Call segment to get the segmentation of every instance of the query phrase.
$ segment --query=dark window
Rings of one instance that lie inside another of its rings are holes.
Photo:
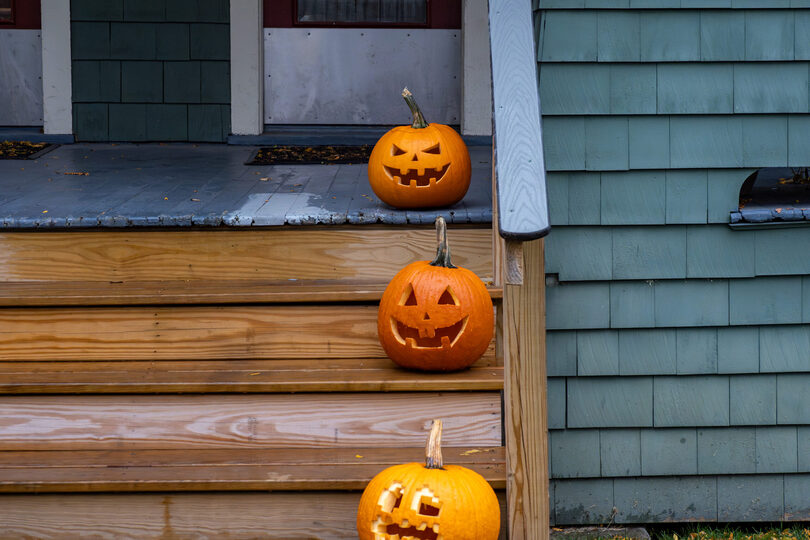
[[[14,24],[14,17],[13,0],[0,0],[0,23],[7,23]]]
[[[302,23],[337,23],[373,25],[380,24],[427,24],[427,0],[297,0],[297,22]]]
[[[264,26],[268,28],[315,27],[386,28],[406,28],[459,29],[461,25],[461,0],[264,0]]]
[[[732,227],[774,222],[796,222],[810,219],[810,168],[806,167],[783,168],[775,167],[760,168],[748,177],[743,183],[739,193],[739,205],[737,210],[731,213]]]

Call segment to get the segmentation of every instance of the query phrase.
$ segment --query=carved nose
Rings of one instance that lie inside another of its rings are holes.
[[[418,158],[416,154],[415,154],[412,159],[412,161],[418,161]]]
[[[427,313],[425,313],[423,319],[424,320],[430,320],[429,314]]]

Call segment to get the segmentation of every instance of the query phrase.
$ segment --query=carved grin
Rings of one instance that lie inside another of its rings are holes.
[[[392,316],[391,320],[392,332],[400,343],[407,344],[412,348],[449,348],[455,343],[464,330],[469,316],[465,316],[463,319],[452,325],[445,327],[424,327],[419,329],[408,326],[397,320]]]
[[[449,163],[440,168],[429,168],[409,169],[403,174],[402,170],[384,165],[384,169],[387,175],[395,181],[404,186],[419,187],[431,186],[442,180],[449,168]]]
[[[391,524],[386,527],[385,532],[391,540],[411,538],[421,540],[437,540],[439,536],[438,533],[438,525],[435,526],[435,530],[425,528],[421,531],[415,527],[408,526],[404,527],[396,524]]]

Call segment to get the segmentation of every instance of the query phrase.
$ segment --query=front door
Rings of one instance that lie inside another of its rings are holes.
[[[265,0],[265,124],[385,125],[406,123],[410,115],[399,93],[406,86],[414,93],[429,122],[459,124],[461,89],[461,0]]]

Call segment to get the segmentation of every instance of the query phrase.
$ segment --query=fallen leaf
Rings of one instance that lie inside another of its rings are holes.
[[[255,372],[248,374],[251,376],[255,376],[260,374],[260,372]]]
[[[191,201],[196,202],[200,202],[200,199],[196,198],[191,198]]]
[[[167,201],[168,199],[168,197],[165,197],[162,199]]]
[[[48,213],[48,210],[43,210],[42,213],[45,214],[43,213]]]
[[[479,449],[472,449],[461,453],[461,455],[467,456],[470,455],[483,452]]]
[[[270,177],[263,177],[259,179],[261,180],[259,181],[269,181],[270,179]]]
[[[363,455],[357,454],[356,453],[355,458],[359,458],[358,459],[365,457]]]

